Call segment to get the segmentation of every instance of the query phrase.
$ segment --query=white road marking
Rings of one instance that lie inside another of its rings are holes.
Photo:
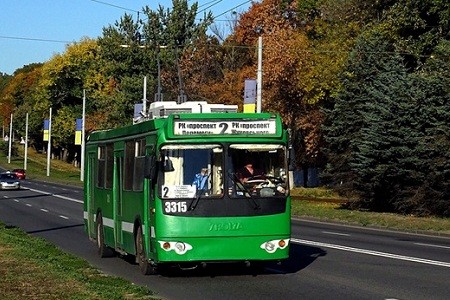
[[[44,212],[50,212],[46,209],[39,209]]]
[[[31,207],[32,207],[32,205],[27,203],[26,206]]]
[[[433,244],[419,243],[413,243],[416,245],[429,247],[433,247],[446,249],[450,249],[450,247],[449,246],[437,245]]]
[[[347,234],[335,232],[326,231],[322,231],[322,233],[333,235],[346,236],[350,236],[350,234]]]
[[[305,244],[315,246],[329,248],[346,251],[376,256],[394,259],[415,262],[425,264],[440,266],[450,268],[450,263],[446,262],[432,260],[400,255],[382,252],[350,247],[332,244],[317,242],[306,240],[291,238],[291,241],[295,243]]]
[[[19,203],[20,201],[18,199],[14,199],[15,202]]]
[[[61,215],[59,215],[59,217],[65,219],[70,219],[68,217]]]
[[[30,190],[39,193],[41,193],[47,195],[53,196],[59,198],[71,201],[79,203],[83,203],[83,201],[72,198],[59,195],[50,193],[43,191],[30,188],[28,189]]]

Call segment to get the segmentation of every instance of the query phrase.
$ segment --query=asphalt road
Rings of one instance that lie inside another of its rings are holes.
[[[106,273],[125,278],[136,284],[146,286],[165,299],[355,299],[450,299],[450,238],[379,230],[302,220],[292,220],[292,239],[290,259],[280,265],[266,265],[263,270],[249,269],[239,265],[221,265],[202,270],[184,271],[175,271],[154,276],[144,276],[140,274],[137,265],[122,257],[101,259],[97,256],[95,244],[89,240],[83,230],[82,189],[33,181],[23,181],[23,189],[16,191],[0,191],[0,220],[10,226],[16,226],[33,235],[42,237],[55,244],[62,249],[85,259]]]

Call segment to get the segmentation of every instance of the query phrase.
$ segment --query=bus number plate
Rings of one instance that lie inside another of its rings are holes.
[[[187,203],[182,201],[168,201],[164,203],[164,209],[166,213],[174,213],[187,212]]]

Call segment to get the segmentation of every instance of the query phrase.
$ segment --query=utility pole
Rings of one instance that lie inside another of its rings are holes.
[[[263,37],[259,36],[258,41],[258,61],[257,80],[257,113],[261,113],[262,99],[262,38]]]
[[[163,96],[161,86],[161,76],[160,57],[160,49],[168,47],[166,46],[157,46],[157,66],[158,76],[157,80],[158,84],[157,89],[157,93],[156,93],[154,98],[154,102],[158,102],[163,101]]]
[[[147,76],[144,76],[143,91],[143,106],[142,110],[145,116],[147,116]]]
[[[82,123],[81,142],[81,157],[80,176],[80,180],[83,181],[84,181],[84,171],[85,151],[85,117],[86,101],[85,90],[83,90],[83,96],[82,115]]]
[[[47,156],[47,177],[50,176],[50,168],[51,150],[51,132],[52,114],[52,109],[50,106],[49,115],[49,121],[48,138]]]
[[[176,45],[175,48],[175,52],[177,68],[179,83],[179,89],[178,104],[185,103],[187,100],[187,98],[185,94],[184,89],[179,63],[178,56],[178,49]]]
[[[25,133],[24,156],[24,170],[27,170],[27,162],[28,138],[28,119],[29,115],[30,114],[26,113],[26,122]]]
[[[13,135],[12,137],[13,127],[12,129],[13,123],[13,115],[11,112],[10,123],[10,127],[9,142],[8,159],[8,164],[10,164],[11,160],[12,147],[12,143]]]

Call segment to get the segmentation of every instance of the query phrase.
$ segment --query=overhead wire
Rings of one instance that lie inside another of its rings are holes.
[[[22,37],[12,36],[0,36],[0,39],[12,39],[17,40],[36,41],[43,42],[62,43],[71,43],[75,41],[56,40],[51,39],[35,38]]]
[[[212,18],[215,19],[221,16],[226,14],[226,13],[234,11],[235,9],[244,5],[250,2],[255,1],[253,0],[249,0],[247,1],[246,1],[232,8],[227,10],[220,14],[219,14]]]
[[[139,11],[137,11],[137,10],[124,7],[109,3],[104,1],[94,0],[90,0],[88,1],[94,2],[108,6],[118,8],[123,10],[130,11],[137,13],[139,13]]]

